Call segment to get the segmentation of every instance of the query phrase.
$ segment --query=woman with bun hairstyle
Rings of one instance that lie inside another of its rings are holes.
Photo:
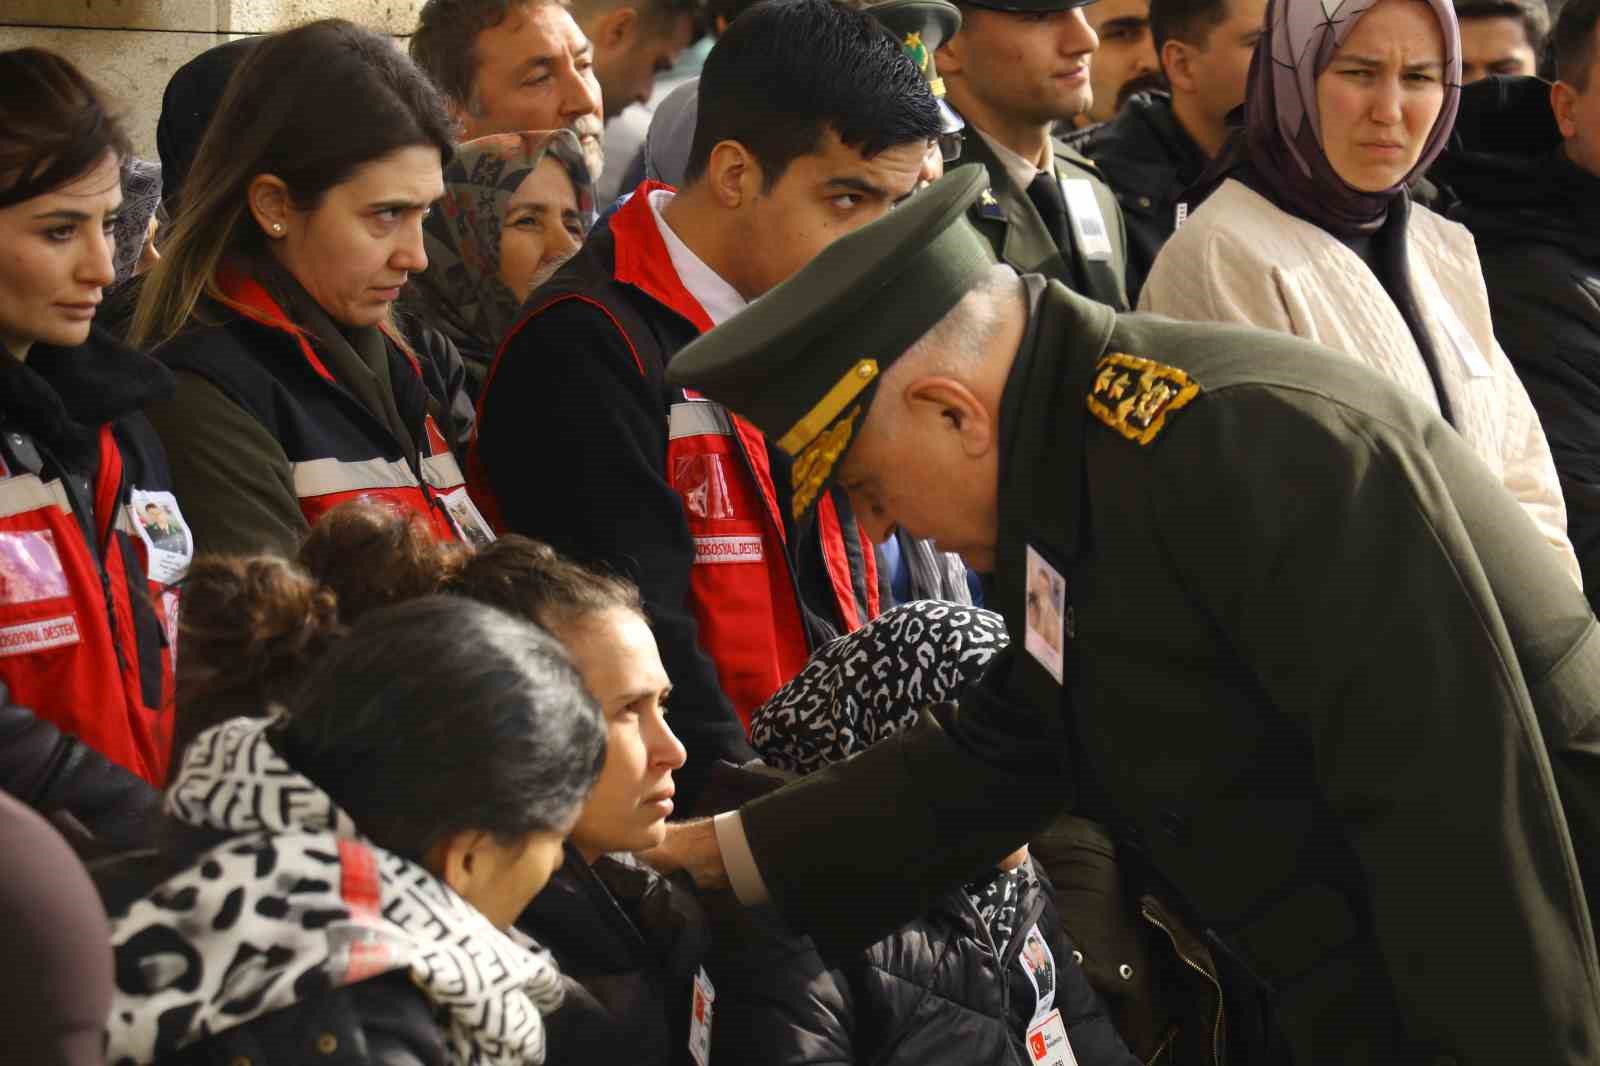
[[[118,985],[109,1024],[110,1063],[306,1062],[520,1066],[545,1062],[545,1016],[561,1006],[563,984],[549,956],[510,927],[562,858],[562,845],[604,759],[604,722],[558,644],[534,625],[459,597],[426,596],[370,612],[346,628],[336,619],[331,595],[291,563],[271,557],[205,559],[196,563],[184,619],[208,635],[195,646],[219,677],[276,669],[282,703],[202,730],[185,752],[166,799],[172,839],[160,852],[135,854],[96,870],[111,919]]]
[[[22,796],[56,791],[49,778],[91,770],[121,787],[129,781],[82,749],[73,738],[145,781],[158,784],[166,772],[172,709],[171,649],[167,623],[189,553],[166,456],[144,411],[173,390],[172,377],[160,364],[128,350],[94,327],[95,312],[113,278],[113,234],[121,201],[120,164],[129,154],[128,138],[96,90],[66,59],[27,47],[0,53],[0,338],[0,706],[0,742],[27,735],[31,765],[17,768],[6,751],[3,786]],[[166,537],[157,545],[143,515],[153,504]],[[37,729],[25,707],[55,729]]]
[[[420,344],[396,328],[392,309],[411,277],[427,268],[422,222],[443,191],[442,166],[452,155],[450,119],[427,77],[382,34],[331,18],[263,38],[242,58],[183,184],[183,207],[141,289],[130,337],[176,372],[176,396],[151,410],[193,521],[196,544],[204,552],[293,554],[318,516],[351,497],[378,497],[425,517],[440,538],[484,533],[448,443],[463,436],[453,412],[464,399],[455,351],[436,331],[418,331]],[[447,347],[454,361],[438,358],[434,346]]]
[[[705,919],[690,887],[661,877],[632,856],[661,842],[673,806],[674,772],[684,763],[684,750],[667,722],[666,703],[671,688],[635,586],[626,580],[585,569],[542,544],[512,534],[474,552],[435,542],[415,519],[378,505],[352,503],[333,510],[316,525],[300,556],[345,620],[413,596],[441,592],[477,600],[538,624],[560,641],[604,715],[607,741],[604,766],[568,838],[564,863],[519,920],[517,926],[551,951],[571,984],[565,1006],[550,1018],[549,1063],[688,1064],[695,977],[706,946]]]

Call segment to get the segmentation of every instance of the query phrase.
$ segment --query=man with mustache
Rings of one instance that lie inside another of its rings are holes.
[[[1019,271],[1042,273],[1091,298],[1119,309],[1126,309],[1124,221],[1114,197],[1094,164],[1051,134],[1053,125],[1083,113],[1091,103],[1090,60],[1098,41],[1080,8],[1090,0],[971,0],[959,3],[963,25],[937,52],[938,68],[947,88],[947,100],[966,123],[959,160],[984,165],[991,184],[972,209],[974,221],[1001,260]]]
[[[1093,55],[1090,72],[1092,96],[1089,106],[1072,121],[1079,129],[1112,121],[1133,93],[1161,87],[1161,67],[1154,43],[1150,0],[1097,0],[1085,8],[1085,19],[1100,41]]]
[[[672,722],[689,755],[678,777],[680,809],[688,809],[712,762],[754,757],[744,738],[747,715],[796,674],[817,644],[872,618],[879,608],[875,554],[842,500],[828,499],[805,524],[791,519],[787,457],[754,428],[700,397],[665,385],[664,369],[677,350],[798,270],[833,239],[868,223],[911,194],[943,124],[934,96],[916,65],[870,16],[824,0],[767,0],[740,15],[712,49],[700,78],[695,129],[682,188],[644,181],[599,234],[526,303],[523,321],[507,337],[483,390],[480,429],[469,456],[469,477],[489,498],[485,511],[498,529],[531,535],[583,561],[624,573],[640,586],[674,691]]]
[[[567,128],[579,136],[591,175],[603,170],[603,106],[593,47],[563,3],[552,0],[426,0],[409,47],[411,58],[429,75],[445,97],[460,127],[460,140],[470,140],[492,134]]]

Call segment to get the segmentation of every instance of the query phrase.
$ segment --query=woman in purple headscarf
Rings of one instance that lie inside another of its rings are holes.
[[[1195,321],[1236,322],[1303,337],[1365,364],[1441,413],[1503,481],[1579,580],[1556,471],[1537,415],[1494,334],[1482,273],[1470,233],[1411,200],[1408,189],[1442,151],[1456,114],[1460,92],[1460,47],[1456,17],[1450,0],[1271,0],[1248,81],[1245,127],[1233,145],[1226,178],[1156,257],[1139,309]]]

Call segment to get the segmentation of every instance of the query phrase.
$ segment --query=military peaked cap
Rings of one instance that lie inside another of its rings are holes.
[[[695,389],[748,419],[792,457],[793,512],[797,518],[810,507],[846,451],[884,371],[959,302],[988,273],[994,261],[990,246],[966,218],[967,209],[989,183],[983,166],[969,165],[953,170],[880,219],[834,242],[804,269],[680,351],[667,366],[668,381]]]
[[[884,0],[865,5],[863,10],[877,20],[899,39],[903,50],[923,75],[940,108],[944,134],[953,134],[964,128],[964,122],[945,101],[944,80],[938,76],[934,52],[959,31],[962,19],[958,8],[945,0]],[[955,157],[947,152],[947,161]]]

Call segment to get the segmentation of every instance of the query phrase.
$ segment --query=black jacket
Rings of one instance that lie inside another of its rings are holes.
[[[160,808],[160,794],[142,779],[110,761],[72,735],[64,733],[30,709],[12,702],[6,685],[0,681],[0,788],[47,817],[66,815],[89,833],[95,846],[124,851],[147,842],[148,822]]]
[[[739,765],[755,757],[719,675],[717,649],[697,622],[694,581],[698,545],[667,467],[671,411],[685,396],[664,383],[666,362],[700,332],[663,290],[678,280],[638,192],[607,230],[596,234],[533,297],[503,346],[481,396],[477,437],[468,458],[468,477],[474,499],[500,528],[535,537],[584,562],[623,573],[639,585],[674,693],[673,727],[687,749],[687,763],[676,776],[681,811],[690,811],[712,763],[722,759]],[[787,558],[763,560],[775,583],[792,577],[794,600],[805,626],[800,657],[850,627],[839,613],[826,555],[830,545],[856,554],[844,562],[863,616],[869,602],[861,540],[842,493],[834,496],[844,535],[822,543],[815,512],[801,524],[790,520],[788,458],[780,448],[741,449],[726,478],[752,480],[755,463],[768,464],[786,534]],[[730,614],[746,605],[730,603]]]
[[[713,1064],[873,1064],[877,1066],[1020,1066],[1031,1062],[1023,1041],[1038,1004],[1034,987],[1018,959],[1028,930],[1036,923],[1054,958],[1057,989],[1053,995],[1079,1066],[1138,1066],[1088,982],[1073,944],[1065,936],[1048,881],[1041,874],[1020,900],[1015,934],[998,959],[991,937],[967,893],[959,888],[938,899],[932,909],[838,968],[827,968],[809,939],[788,937],[779,926],[734,908],[718,909],[717,952],[709,966],[717,990],[712,1038]]]
[[[1158,252],[1175,230],[1178,205],[1185,202],[1184,191],[1202,176],[1209,160],[1173,115],[1170,94],[1153,91],[1133,94],[1114,119],[1090,129],[1082,139],[1081,152],[1096,163],[1121,206],[1127,230],[1126,290],[1129,302],[1136,307],[1143,283]],[[1199,205],[1195,201],[1186,205],[1190,213]]]
[[[625,857],[601,857],[592,868],[569,844],[564,863],[518,921],[517,926],[553,954],[568,984],[563,1005],[547,1017],[547,1066],[588,1066],[605,1063],[627,1063],[631,1066],[693,1066],[688,1047],[692,983],[707,946],[706,919],[693,891]]]
[[[1550,107],[1548,85],[1538,79],[1494,77],[1476,83],[1463,92],[1460,116],[1448,150],[1429,174],[1458,200],[1449,216],[1467,226],[1475,237],[1489,297],[1496,336],[1517,370],[1540,417],[1557,468],[1568,515],[1568,533],[1576,551],[1590,603],[1600,608],[1600,177],[1574,166],[1562,152],[1563,141]]]
[[[153,1066],[288,1066],[445,1066],[449,1061],[442,1030],[427,999],[411,982],[408,972],[394,971],[358,983],[324,991],[210,1037],[159,1060]],[[221,834],[162,819],[157,845],[89,863],[90,871],[108,915],[115,919],[159,884],[193,864],[198,857],[227,838]]]

